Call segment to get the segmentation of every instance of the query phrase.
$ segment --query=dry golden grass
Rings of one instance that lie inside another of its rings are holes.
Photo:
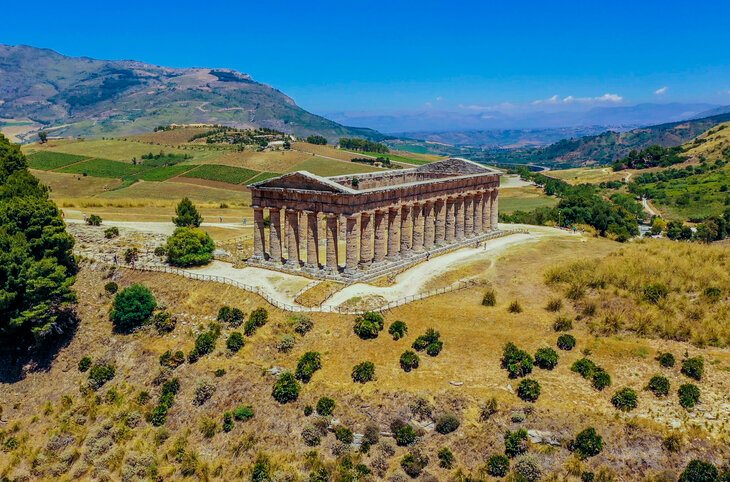
[[[697,138],[702,142],[698,143],[690,142],[684,145],[686,149],[686,154],[698,158],[703,157],[709,161],[712,161],[723,158],[725,150],[730,149],[730,122],[726,122],[711,129]]]
[[[300,162],[313,157],[309,154],[293,150],[283,151],[271,151],[257,152],[253,150],[247,150],[245,151],[235,151],[226,153],[215,159],[215,163],[218,164],[240,167],[262,172],[272,172],[281,173],[293,170],[296,165]]]
[[[169,181],[163,182],[150,182],[140,181],[126,188],[104,193],[97,197],[112,200],[175,200],[179,201],[183,197],[188,197],[195,202],[202,203],[218,203],[223,202],[239,204],[244,203],[250,203],[250,193],[231,189],[224,189],[195,184]]]
[[[603,182],[625,180],[629,171],[614,172],[612,168],[607,167],[601,168],[579,168],[559,170],[552,170],[545,173],[548,176],[563,180],[571,184],[579,184],[583,183],[596,184]]]
[[[201,134],[210,130],[210,127],[186,127],[184,128],[178,128],[166,131],[151,132],[142,134],[128,136],[127,138],[144,142],[169,145],[187,144],[190,138],[197,134]]]
[[[329,146],[316,145],[303,142],[295,142],[291,144],[293,149],[304,153],[321,155],[322,156],[338,159],[348,162],[355,156],[350,152],[345,151]]]
[[[532,186],[526,186],[500,190],[499,201],[499,208],[500,212],[511,213],[518,210],[529,211],[539,207],[550,207],[558,204],[558,199],[554,196],[547,196],[542,189]]]
[[[347,161],[339,161],[315,156],[306,159],[292,166],[288,171],[308,171],[313,174],[321,176],[331,176],[369,172],[382,171],[382,169],[359,163],[354,163]]]
[[[91,197],[114,189],[122,184],[122,179],[117,179],[103,178],[45,171],[31,170],[32,174],[51,189],[51,199],[56,199],[72,197]]]
[[[344,284],[330,280],[326,280],[321,282],[309,289],[299,294],[295,300],[295,302],[303,306],[310,307],[320,306],[325,301],[335,293],[343,288]]]

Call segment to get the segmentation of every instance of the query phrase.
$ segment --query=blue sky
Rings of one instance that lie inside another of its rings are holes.
[[[178,67],[227,67],[240,70],[291,95],[302,106],[317,113],[416,111],[420,109],[477,110],[500,106],[505,109],[570,108],[592,105],[617,105],[644,102],[708,102],[730,105],[730,1],[543,1],[502,2],[474,1],[321,1],[191,2],[185,1],[63,2],[38,0],[24,8],[4,8],[0,43],[48,47],[68,55],[113,59],[131,59]]]

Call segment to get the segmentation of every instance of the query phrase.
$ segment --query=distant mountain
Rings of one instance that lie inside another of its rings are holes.
[[[432,109],[414,112],[382,114],[341,112],[329,114],[329,118],[348,125],[366,126],[386,133],[425,140],[437,140],[430,138],[430,134],[441,134],[445,132],[461,132],[499,130],[523,130],[601,127],[621,130],[636,127],[678,121],[694,117],[718,106],[704,103],[688,104],[674,103],[662,104],[644,103],[630,106],[592,107],[577,105],[550,106],[517,111],[502,111],[495,109],[476,111],[460,111],[456,112]]]
[[[382,135],[371,129],[350,128],[308,112],[301,108],[289,97],[272,87],[256,82],[247,74],[228,69],[162,67],[129,60],[115,61],[99,60],[83,57],[68,57],[51,50],[24,46],[0,45],[0,119],[31,119],[56,135],[117,135],[148,131],[159,125],[176,124],[214,123],[240,127],[268,127],[301,136],[317,133],[333,140],[341,136],[360,136],[380,140]]]

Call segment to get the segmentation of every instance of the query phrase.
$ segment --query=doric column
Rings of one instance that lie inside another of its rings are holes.
[[[401,207],[401,224],[400,229],[401,243],[400,250],[401,256],[406,256],[411,253],[412,241],[412,229],[408,229],[411,227],[408,222],[411,222],[411,212],[412,206],[405,204]]]
[[[372,261],[372,232],[373,234],[372,215],[370,212],[363,212],[360,216],[360,266],[368,266]]]
[[[386,252],[386,215],[387,211],[375,210],[375,221],[374,226],[375,234],[373,263],[379,263],[384,261]]]
[[[400,223],[400,207],[392,207],[389,209],[388,220],[388,250],[387,255],[388,259],[395,259],[399,256],[400,250],[400,241],[399,237]]]
[[[318,217],[317,213],[312,211],[306,211],[307,221],[307,230],[306,234],[307,244],[307,264],[310,268],[319,269],[319,248]]]
[[[464,200],[463,196],[458,196],[455,201],[454,205],[455,225],[455,238],[458,242],[464,238]]]
[[[498,229],[498,196],[499,192],[498,188],[495,188],[492,193],[491,212],[491,226],[492,230]]]
[[[476,236],[482,233],[482,214],[483,192],[479,191],[474,196],[473,216],[474,232]]]
[[[281,213],[280,208],[269,208],[270,226],[270,259],[277,263],[282,263],[282,246],[281,241],[282,237],[281,228]]]
[[[300,267],[299,235],[300,234],[299,225],[299,211],[292,209],[286,209],[287,223],[287,250],[288,256],[286,264],[293,267]]]
[[[434,207],[434,202],[429,200],[424,203],[423,207],[424,229],[423,246],[425,250],[429,250],[433,248],[435,237]]]
[[[326,217],[326,267],[328,270],[336,273],[338,269],[338,214],[328,213]]]
[[[485,192],[484,194],[482,210],[482,221],[483,225],[482,227],[484,232],[487,232],[491,230],[491,189]]]
[[[446,203],[445,232],[445,243],[448,244],[453,243],[455,239],[455,199],[451,197],[446,199]]]
[[[412,214],[413,228],[412,241],[413,252],[422,252],[424,249],[423,218],[422,213],[423,204],[418,203],[413,205]]]
[[[434,204],[435,230],[435,244],[440,245],[444,244],[445,240],[446,226],[446,210],[445,205],[446,203],[444,199],[437,199]]]
[[[470,237],[474,235],[474,225],[473,221],[474,211],[474,195],[470,193],[464,196],[464,233],[465,237]]]
[[[345,271],[348,273],[353,273],[357,271],[358,261],[358,236],[357,225],[358,215],[355,214],[345,216],[346,224],[346,233],[345,237],[346,251],[346,260]]]
[[[256,206],[253,207],[254,219],[254,248],[253,259],[260,260],[265,258],[264,226],[264,221],[263,208]]]

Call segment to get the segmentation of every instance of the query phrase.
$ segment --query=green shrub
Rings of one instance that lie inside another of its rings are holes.
[[[244,338],[241,332],[232,332],[229,336],[226,342],[227,349],[234,353],[238,352],[245,344]]]
[[[296,369],[295,374],[296,378],[304,383],[308,383],[311,379],[312,375],[318,370],[321,369],[321,357],[319,353],[310,351],[305,353],[299,360]]]
[[[560,316],[556,318],[553,324],[553,330],[556,332],[562,332],[571,330],[573,327],[572,320],[565,316]]]
[[[237,308],[232,308],[228,306],[224,306],[219,309],[217,321],[226,323],[233,327],[237,327],[241,325],[244,321],[245,315],[241,309]]]
[[[432,357],[438,356],[438,355],[441,351],[443,347],[443,342],[441,341],[437,341],[430,344],[426,347],[426,354]]]
[[[535,365],[542,369],[551,370],[557,366],[558,360],[558,354],[553,349],[548,347],[537,349],[534,360]]]
[[[695,459],[689,462],[685,469],[681,474],[678,482],[720,482],[720,476],[717,469],[713,464]]]
[[[627,412],[632,410],[636,408],[638,404],[636,392],[630,388],[622,388],[615,392],[611,399],[611,403],[619,410]]]
[[[712,287],[706,287],[703,293],[704,297],[711,303],[719,302],[722,296],[722,292],[720,288],[710,286]]]
[[[249,317],[244,326],[244,332],[246,336],[252,336],[257,329],[265,325],[268,321],[268,311],[264,308],[261,307],[254,310],[250,313]]]
[[[104,285],[104,289],[107,294],[110,295],[117,293],[118,289],[119,288],[117,283],[116,282],[110,281]]]
[[[512,301],[508,307],[508,311],[511,313],[521,313],[523,310],[519,302],[515,300],[516,301]]]
[[[294,347],[296,343],[296,340],[293,335],[287,334],[283,334],[279,340],[276,345],[277,351],[284,353],[290,352]]]
[[[407,333],[407,327],[406,323],[400,320],[397,320],[391,324],[389,328],[388,333],[392,336],[393,340],[398,340],[405,337]]]
[[[576,340],[574,336],[569,334],[564,334],[559,336],[557,340],[557,344],[558,348],[565,351],[569,351],[573,349],[576,344]]]
[[[518,385],[517,392],[518,397],[525,401],[531,402],[535,402],[539,398],[541,391],[540,385],[536,380],[528,379],[522,379]]]
[[[104,232],[104,235],[106,239],[110,239],[115,238],[119,236],[119,229],[115,226],[107,228]]]
[[[306,335],[313,328],[314,324],[313,320],[309,317],[305,315],[300,314],[296,314],[291,316],[289,320],[295,333],[296,333],[302,336]]]
[[[173,369],[177,368],[184,363],[185,359],[184,353],[181,351],[177,351],[173,353],[171,350],[166,350],[159,358],[160,365]]]
[[[192,227],[196,228],[199,227],[203,220],[194,204],[190,200],[190,199],[185,196],[176,207],[176,216],[171,220],[177,227]]]
[[[488,289],[485,293],[482,300],[482,305],[485,306],[492,307],[496,305],[496,294],[494,290],[492,289]]]
[[[318,401],[316,405],[316,410],[319,415],[324,416],[328,416],[332,415],[334,409],[337,403],[331,398],[327,397],[321,397]]]
[[[647,284],[643,289],[643,295],[645,300],[651,303],[656,304],[667,297],[669,292],[668,287],[660,283]]]
[[[571,371],[578,373],[584,378],[591,378],[592,374],[596,368],[596,364],[589,359],[585,357],[575,361],[571,367]]]
[[[487,460],[486,468],[487,474],[493,477],[504,477],[508,474],[509,470],[509,459],[507,456],[499,454],[492,454]]]
[[[254,417],[254,411],[250,405],[240,405],[234,409],[233,414],[235,420],[240,421],[246,421]]]
[[[131,264],[137,260],[139,256],[139,252],[138,248],[134,247],[130,247],[132,248],[127,248],[124,252],[123,256],[126,264]]]
[[[459,419],[453,414],[449,413],[444,414],[437,418],[435,426],[436,431],[441,434],[447,434],[456,431],[460,425]]]
[[[681,406],[686,409],[690,409],[694,407],[699,403],[700,395],[700,391],[698,387],[692,384],[684,384],[679,387],[678,393],[679,401]]]
[[[92,363],[92,359],[88,356],[83,356],[85,357],[81,358],[78,364],[78,370],[81,372],[85,372],[91,367]]]
[[[213,372],[215,377],[219,378],[224,376],[226,374],[226,370],[223,368],[218,368]]]
[[[110,318],[116,330],[124,332],[128,332],[140,326],[148,320],[152,314],[156,306],[156,301],[150,290],[146,287],[140,284],[133,284],[115,295],[110,314]]]
[[[219,331],[215,329],[212,329],[199,334],[196,339],[194,349],[189,353],[188,360],[190,362],[196,362],[200,357],[210,353],[215,349],[216,342],[219,335]]]
[[[364,361],[354,366],[352,371],[351,376],[354,382],[363,383],[375,380],[375,367],[373,363],[368,361]]]
[[[391,429],[396,428],[393,431],[397,446],[407,446],[411,445],[415,443],[418,437],[416,430],[409,424],[403,423],[402,422],[398,424],[392,424],[396,426]]]
[[[550,312],[559,312],[562,308],[563,304],[562,303],[562,299],[560,298],[554,298],[550,300],[549,300],[547,304],[545,309]],[[561,330],[555,330],[558,331],[563,331]]]
[[[413,369],[418,368],[419,364],[419,358],[417,354],[413,351],[407,350],[401,355],[400,360],[400,366],[405,372],[409,372]]]
[[[383,330],[384,326],[384,320],[381,314],[374,312],[366,312],[356,318],[353,329],[355,334],[362,339],[372,339],[377,338],[379,332]]]
[[[657,355],[656,359],[662,367],[669,368],[674,367],[675,363],[675,358],[672,353],[666,352],[661,352]]]
[[[102,223],[102,219],[99,215],[92,214],[91,215],[87,217],[85,221],[87,225],[94,226],[100,226]]]
[[[603,441],[601,436],[597,434],[596,430],[592,426],[583,430],[577,434],[575,439],[571,444],[571,449],[578,454],[580,458],[585,459],[597,455],[602,451],[603,445]]]
[[[670,384],[669,380],[665,377],[660,375],[656,375],[651,378],[646,387],[646,389],[650,391],[657,397],[663,397],[668,395],[670,388]]]
[[[284,372],[279,377],[274,385],[272,392],[272,397],[280,403],[283,404],[297,400],[300,391],[300,387],[294,376],[289,372]]]
[[[210,236],[204,231],[198,228],[182,227],[178,227],[167,240],[165,247],[168,263],[174,266],[183,267],[199,266],[207,264],[213,259],[213,253],[215,249],[215,244]]]
[[[520,481],[531,482],[535,482],[541,479],[542,475],[542,470],[538,461],[534,456],[529,455],[525,455],[516,460],[513,466],[513,470],[516,476],[516,479]]]
[[[504,435],[505,449],[505,455],[510,458],[512,458],[527,451],[527,439],[528,435],[526,429],[519,429],[513,432],[508,430]]]
[[[418,336],[412,345],[412,348],[418,351],[421,351],[427,349],[429,345],[436,343],[440,341],[440,333],[432,328],[426,330],[425,334]]]
[[[453,468],[453,465],[455,461],[455,457],[450,449],[445,446],[438,451],[437,456],[439,460],[439,466],[445,469],[449,469]]]
[[[167,255],[167,251],[165,247],[163,246],[156,246],[154,250],[154,255],[160,257],[164,257]]]
[[[412,478],[417,478],[428,464],[429,460],[427,456],[418,451],[411,451],[405,455],[401,460],[401,466],[405,473]]]
[[[223,416],[223,420],[222,427],[224,432],[229,432],[233,429],[234,425],[233,417],[231,413],[229,412],[225,412]]]
[[[176,317],[172,316],[168,311],[162,310],[154,314],[152,318],[152,322],[159,334],[168,333],[174,331],[177,321]]]
[[[704,369],[704,361],[702,357],[694,357],[683,360],[682,364],[681,373],[687,376],[696,380],[700,381],[703,375]]]
[[[89,385],[93,390],[97,390],[103,386],[106,383],[114,378],[115,374],[115,368],[113,365],[105,363],[99,363],[92,365],[89,371]]]
[[[313,407],[310,405],[306,405],[303,410],[304,415],[307,417],[309,417],[314,411]]]
[[[339,441],[348,445],[353,443],[354,437],[352,430],[342,425],[337,425],[334,430],[335,438]]]
[[[525,351],[517,348],[513,343],[509,342],[504,347],[503,352],[503,356],[501,360],[501,367],[507,370],[510,378],[516,378],[523,377],[532,372],[533,366],[533,358]]]
[[[597,390],[601,391],[611,385],[611,377],[602,367],[596,367],[591,374],[591,378],[592,386]]]

